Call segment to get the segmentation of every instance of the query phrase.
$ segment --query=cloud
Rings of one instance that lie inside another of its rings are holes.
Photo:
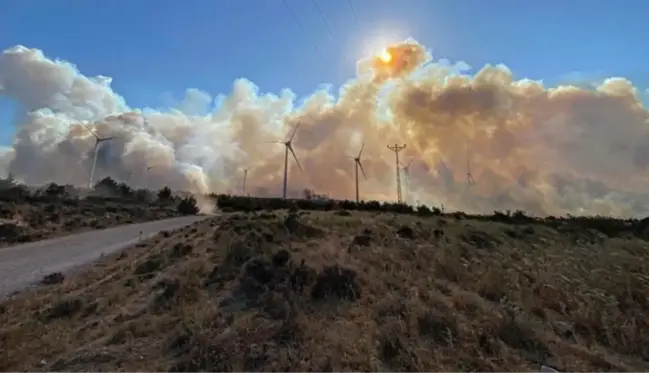
[[[592,87],[568,85],[545,87],[540,81],[516,80],[505,65],[489,65],[479,68],[435,58],[417,41],[410,39],[387,48],[393,59],[387,63],[373,56],[358,62],[357,77],[346,82],[336,94],[324,88],[299,101],[289,89],[275,94],[261,94],[253,83],[242,78],[234,82],[230,94],[217,96],[189,88],[184,98],[165,111],[131,108],[111,87],[110,77],[86,77],[68,62],[49,59],[39,50],[18,46],[5,50],[0,56],[0,94],[17,102],[22,111],[17,124],[18,132],[11,148],[0,154],[9,172],[28,183],[87,183],[95,140],[80,123],[88,124],[101,136],[116,136],[115,140],[102,144],[95,178],[110,176],[143,186],[146,166],[157,165],[148,174],[150,188],[166,186],[202,192],[240,192],[243,168],[253,166],[248,176],[247,191],[261,195],[279,195],[281,189],[284,148],[265,141],[282,139],[298,121],[301,125],[293,144],[305,172],[301,173],[293,162],[289,162],[289,192],[296,197],[304,187],[338,198],[354,198],[353,163],[347,156],[357,154],[362,142],[366,143],[363,161],[368,180],[361,179],[360,193],[364,199],[395,200],[395,156],[385,145],[404,142],[403,159],[414,159],[410,171],[410,189],[404,192],[408,200],[474,212],[521,208],[537,214],[586,213],[612,215],[644,215],[649,197],[645,190],[649,182],[649,113],[643,103],[642,92],[626,79],[614,77],[603,78]],[[465,181],[467,158],[476,184],[469,187]]]

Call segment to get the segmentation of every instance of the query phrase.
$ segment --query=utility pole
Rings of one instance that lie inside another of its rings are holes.
[[[387,148],[394,152],[395,152],[396,160],[396,170],[397,192],[397,197],[398,203],[402,203],[402,193],[401,188],[400,171],[399,152],[404,149],[406,148],[406,144],[400,145],[396,144],[392,146],[388,145]]]

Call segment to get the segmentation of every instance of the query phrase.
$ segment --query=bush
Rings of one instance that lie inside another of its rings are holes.
[[[152,193],[145,189],[139,189],[135,191],[134,192],[133,197],[136,202],[149,202],[152,197]]]
[[[118,188],[119,192],[122,197],[130,197],[133,193],[133,191],[131,187],[127,184],[123,182],[119,184],[118,183]]]
[[[51,198],[59,198],[66,197],[67,192],[66,194],[65,186],[54,184],[56,183],[50,183],[47,187],[44,192],[44,195]]]
[[[169,188],[165,186],[165,187],[161,189],[158,193],[158,199],[161,201],[168,201],[171,197],[171,192],[170,188]]]
[[[10,187],[0,190],[0,201],[11,202],[25,201],[27,199],[31,197],[30,191],[25,187],[21,185],[15,185],[12,187]]]
[[[195,198],[190,196],[190,197],[183,198],[178,205],[178,210],[181,214],[186,215],[194,215],[198,213],[200,209],[199,208],[197,204],[197,202]]]

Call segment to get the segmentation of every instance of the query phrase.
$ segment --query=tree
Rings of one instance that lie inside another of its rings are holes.
[[[11,188],[17,185],[16,181],[11,173],[9,173],[7,177],[2,179],[0,179],[0,189],[6,189]]]
[[[105,177],[105,178],[101,180],[95,184],[95,190],[106,193],[112,196],[116,196],[119,192],[118,188],[118,184],[115,180],[110,177]]]

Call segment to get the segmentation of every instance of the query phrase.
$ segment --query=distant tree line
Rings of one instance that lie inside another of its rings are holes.
[[[266,210],[293,209],[329,211],[334,210],[351,210],[400,213],[427,215],[438,215],[442,212],[437,208],[430,208],[424,205],[416,207],[401,203],[397,203],[373,201],[364,201],[358,202],[346,200],[338,200],[318,198],[291,199],[271,198],[262,198],[228,195],[212,195],[216,199],[218,208],[224,211],[244,211],[248,212]]]
[[[598,232],[608,237],[623,237],[631,235],[649,240],[649,218],[639,219],[633,218],[623,219],[601,216],[532,217],[520,210],[512,211],[495,211],[491,214],[477,215],[469,215],[462,212],[443,213],[438,207],[418,206],[389,202],[336,200],[305,190],[303,199],[260,198],[221,194],[212,194],[207,197],[215,201],[216,206],[223,212],[250,212],[266,210],[298,209],[302,210],[331,211],[339,210],[410,214],[424,217],[441,216],[458,219],[468,219],[498,222],[510,225],[528,226],[532,224],[542,224],[568,233],[581,234],[592,232]],[[125,183],[107,177],[97,182],[92,190],[81,193],[81,190],[70,185],[60,185],[53,183],[36,188],[19,184],[10,174],[7,178],[0,178],[0,202],[44,202],[65,201],[83,198],[96,201],[111,200],[118,202],[149,204],[168,204],[176,206],[179,213],[189,215],[199,213],[199,208],[196,200],[193,196],[180,192],[174,192],[167,186],[156,192],[144,189],[134,189]]]
[[[11,174],[4,178],[0,178],[0,202],[30,202],[34,203],[45,202],[68,201],[83,198],[90,201],[100,202],[107,200],[125,203],[171,205],[177,206],[179,213],[189,215],[198,213],[199,209],[195,198],[191,196],[182,197],[173,193],[170,188],[165,187],[156,192],[144,189],[134,189],[123,182],[118,182],[111,178],[107,177],[97,182],[92,190],[83,193],[80,189],[70,185],[60,185],[52,183],[39,187],[29,187],[18,183]]]
[[[387,213],[410,214],[424,217],[443,216],[460,220],[467,219],[496,222],[512,225],[529,227],[533,224],[539,224],[549,226],[563,232],[577,236],[598,232],[609,238],[617,237],[634,236],[642,239],[649,240],[649,218],[639,219],[632,218],[624,219],[602,216],[591,216],[539,217],[529,216],[523,210],[509,211],[495,211],[491,214],[475,214],[471,215],[461,212],[442,213],[439,208],[422,205],[416,207],[411,205],[395,203],[374,201],[362,201],[358,203],[347,200],[317,199],[297,199],[261,198],[226,195],[211,195],[216,199],[218,208],[224,212],[251,212],[265,210],[296,209],[305,210],[328,211],[338,210],[380,212]]]

